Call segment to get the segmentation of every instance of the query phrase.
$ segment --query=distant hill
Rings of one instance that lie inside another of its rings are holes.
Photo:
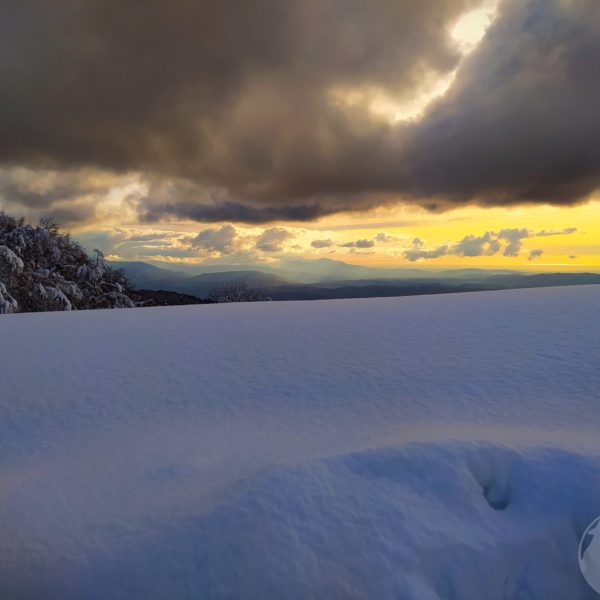
[[[385,270],[381,269],[349,264],[339,261],[326,258],[312,260],[296,259],[291,259],[280,261],[278,265],[272,268],[285,274],[288,278],[300,283],[314,283],[326,281],[362,279],[377,277],[381,277]]]
[[[170,291],[158,290],[148,290],[140,289],[135,292],[134,298],[138,305],[146,307],[159,306],[177,306],[203,304],[209,304],[213,302],[207,300],[198,298],[192,295]]]
[[[264,290],[269,290],[276,286],[289,285],[290,281],[278,276],[265,273],[258,271],[227,271],[229,272],[206,273],[191,277],[177,283],[177,291],[179,291],[201,297],[206,297],[216,288],[223,284],[232,282],[245,284],[250,288],[254,288]]]
[[[175,290],[177,283],[182,281],[189,277],[187,274],[180,272],[158,267],[144,262],[112,262],[111,266],[118,268],[123,270],[128,280],[138,289],[151,289],[156,290],[160,289],[167,290]]]
[[[600,283],[600,275],[593,273],[585,273],[542,273],[529,275],[521,274],[515,274],[491,276],[486,279],[486,283],[499,289],[510,288],[552,287],[561,286],[596,284]]]
[[[130,281],[137,289],[170,292],[206,299],[212,291],[225,283],[243,283],[249,287],[265,292],[272,300],[299,300],[398,296],[541,287],[594,284],[600,284],[600,275],[592,273],[554,273],[528,274],[510,270],[456,269],[441,271],[397,268],[385,269],[357,266],[329,259],[309,260],[284,260],[275,267],[259,265],[255,269],[243,268],[236,270],[212,271],[217,266],[211,265],[211,271],[194,275],[189,273],[172,270],[141,262],[127,262],[113,263],[117,267],[122,268]],[[168,303],[168,296],[162,296],[163,303]],[[174,303],[180,303],[180,299],[173,296]],[[268,268],[271,272],[265,272],[262,268]],[[200,264],[199,269],[207,268]]]
[[[506,275],[520,273],[513,270],[479,269],[475,268],[435,270],[406,267],[394,267],[390,268],[355,265],[328,258],[310,260],[304,259],[286,259],[267,266],[270,272],[276,273],[299,283],[320,283],[336,281],[381,280],[416,279],[464,279],[469,280],[486,278],[495,275]]]
[[[520,274],[492,276],[485,278],[479,276],[472,279],[434,277],[399,280],[365,280],[284,286],[279,286],[269,291],[270,297],[274,300],[305,300],[382,297],[422,295],[478,291],[486,291],[523,288],[568,286],[577,285],[600,284],[600,275],[591,273],[551,273],[530,275]]]
[[[141,262],[115,262],[113,266],[122,267],[134,282],[139,281],[141,285],[148,281],[173,281],[205,274],[219,275],[223,273],[259,272],[284,278],[287,282],[304,283],[318,283],[336,281],[351,281],[375,279],[379,280],[424,278],[429,279],[479,279],[497,275],[510,275],[519,274],[519,271],[469,268],[463,269],[423,269],[408,267],[397,267],[389,268],[355,265],[328,258],[314,259],[284,259],[268,263],[232,264],[199,264],[195,266],[185,265],[175,268]]]
[[[141,262],[113,262],[112,266],[122,269],[130,282],[138,290],[153,290],[168,291],[191,295],[200,298],[205,298],[216,288],[225,283],[235,282],[244,283],[250,288],[267,289],[277,286],[291,284],[291,281],[280,276],[255,270],[228,271],[204,273],[196,275],[167,269]]]

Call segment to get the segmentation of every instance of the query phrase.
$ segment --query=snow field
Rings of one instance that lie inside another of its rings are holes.
[[[298,303],[269,303],[3,316],[0,320],[0,598],[45,600],[245,598],[560,599],[595,598],[578,571],[577,550],[580,535],[600,511],[600,373],[598,357],[600,289],[592,286],[428,297]]]

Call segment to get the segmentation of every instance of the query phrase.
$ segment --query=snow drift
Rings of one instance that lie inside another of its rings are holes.
[[[0,325],[0,598],[46,600],[248,598],[545,599],[595,598],[578,570],[577,549],[581,533],[600,512],[599,288],[591,286],[442,296],[300,303],[268,303],[2,316]]]

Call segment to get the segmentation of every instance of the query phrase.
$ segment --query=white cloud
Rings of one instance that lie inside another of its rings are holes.
[[[196,237],[192,241],[192,246],[198,248],[206,250],[210,252],[218,252],[222,254],[231,254],[239,249],[238,242],[238,234],[234,226],[229,223],[217,228],[211,228],[200,231]]]
[[[296,236],[286,229],[278,227],[273,227],[268,229],[267,229],[256,239],[256,243],[255,245],[256,249],[265,252],[279,252],[283,250],[285,242]]]

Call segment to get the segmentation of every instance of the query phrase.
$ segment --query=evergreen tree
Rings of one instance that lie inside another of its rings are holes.
[[[135,306],[129,295],[129,289],[124,273],[107,265],[101,252],[95,249],[95,257],[89,257],[82,246],[72,240],[68,234],[61,233],[57,225],[49,219],[44,219],[36,227],[0,212],[0,313],[75,310],[103,308],[129,308]]]

